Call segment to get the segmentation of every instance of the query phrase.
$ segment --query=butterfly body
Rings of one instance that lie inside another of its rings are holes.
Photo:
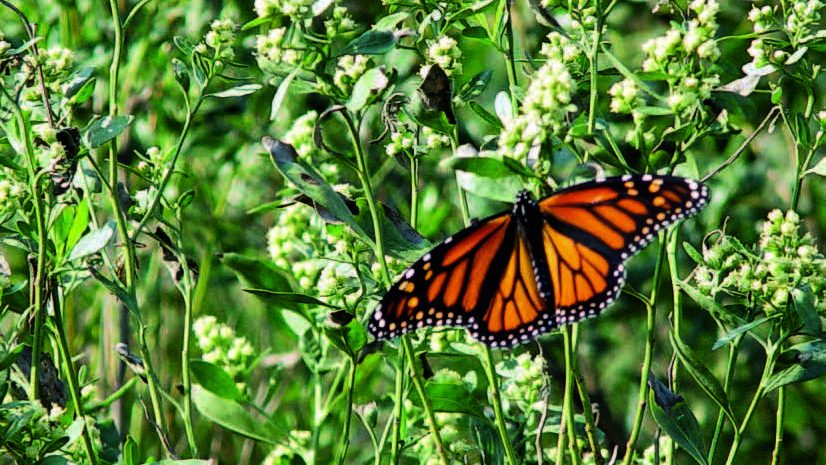
[[[475,338],[491,346],[511,346],[528,341],[558,326],[596,315],[615,299],[624,279],[624,261],[653,238],[660,229],[699,210],[707,202],[708,189],[697,181],[671,176],[642,175],[611,178],[574,185],[537,201],[526,191],[520,192],[511,211],[488,217],[449,237],[404,271],[376,308],[367,328],[377,339],[386,339],[423,326],[463,326]]]

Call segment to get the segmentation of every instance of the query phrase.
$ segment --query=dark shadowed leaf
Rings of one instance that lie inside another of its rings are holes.
[[[802,322],[804,329],[807,334],[816,336],[821,334],[822,328],[820,317],[815,307],[815,297],[810,287],[806,285],[802,288],[796,288],[792,290],[792,295],[796,311]]]
[[[649,384],[652,388],[649,394],[649,406],[652,416],[663,431],[667,434],[696,461],[703,465],[707,464],[705,448],[701,430],[695,417],[684,400],[679,396],[670,391],[661,381],[650,375]]]

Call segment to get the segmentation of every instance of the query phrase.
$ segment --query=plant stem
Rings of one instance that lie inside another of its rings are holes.
[[[136,288],[137,281],[136,274],[136,261],[134,244],[128,232],[126,218],[117,196],[118,187],[117,138],[109,142],[109,165],[110,201],[116,220],[118,232],[122,240],[125,253],[124,258],[125,282],[127,298],[132,301],[123,303],[129,307],[139,326],[138,333],[141,354],[147,373],[147,380],[154,419],[157,426],[156,430],[163,444],[167,443],[164,435],[166,430],[161,408],[156,376],[151,361],[151,356],[146,339],[146,328],[142,321],[138,307]],[[109,117],[118,116],[119,109],[118,102],[118,90],[119,70],[124,38],[118,8],[117,0],[109,0],[109,4],[113,22],[114,38],[114,48],[109,72]],[[171,450],[165,447],[167,456],[171,458],[173,454]]]
[[[191,377],[189,361],[192,320],[194,311],[193,304],[194,284],[192,280],[192,273],[189,268],[187,258],[180,252],[182,245],[179,232],[177,243],[178,255],[178,261],[183,271],[183,284],[181,290],[184,306],[184,320],[181,362],[183,393],[183,418],[187,440],[192,456],[197,457],[198,451],[192,420]],[[179,217],[178,222],[182,224]]]
[[[594,455],[594,459],[595,465],[603,465],[604,461],[596,434],[596,428],[590,398],[584,382],[584,379],[579,369],[579,362],[577,357],[578,337],[578,324],[572,325],[572,373],[583,408],[583,414],[585,421],[585,430],[589,445]]]
[[[739,426],[735,435],[727,458],[726,465],[732,465],[737,452],[741,443],[742,436],[749,423],[756,408],[757,404],[764,394],[765,388],[765,383],[771,374],[773,370],[777,352],[777,346],[769,345],[766,352],[766,361],[761,378],[760,383],[744,416]]]
[[[508,461],[511,465],[516,465],[519,463],[517,459],[511,442],[508,436],[503,411],[498,376],[495,371],[495,364],[493,359],[492,350],[487,345],[483,345],[485,356],[485,361],[484,365],[491,391],[491,397],[495,415],[498,433],[507,457]]]
[[[82,420],[82,435],[84,446],[88,460],[93,465],[97,465],[98,462],[88,425],[86,421],[86,415],[78,379],[77,371],[75,368],[66,334],[62,315],[63,311],[61,302],[59,289],[56,282],[53,284],[51,294],[52,292],[51,302],[54,315],[55,328],[58,338],[58,344],[63,364],[71,398],[74,405],[74,417]]]
[[[344,465],[350,442],[349,436],[350,434],[353,405],[353,396],[356,378],[356,361],[352,358],[349,359],[349,372],[346,403],[344,429],[341,439],[340,450],[338,461],[338,465]]]
[[[413,374],[412,379],[415,388],[420,398],[428,423],[429,429],[442,465],[449,465],[450,461],[440,435],[438,426],[436,422],[435,416],[426,393],[422,376],[417,363],[412,345],[407,334],[401,335],[401,341],[407,356],[408,363]]]
[[[565,381],[562,416],[565,418],[566,427],[566,431],[568,438],[568,446],[573,465],[579,465],[581,462],[581,452],[579,449],[576,436],[573,406],[573,387],[574,383],[573,370],[573,351],[571,333],[571,327],[576,325],[564,325],[562,331],[564,348],[565,368]]]
[[[776,423],[775,434],[774,449],[772,453],[772,458],[771,465],[778,465],[780,462],[780,454],[782,449],[783,435],[784,419],[786,399],[786,391],[785,386],[778,387],[778,402],[776,414]]]
[[[589,134],[594,134],[595,128],[597,93],[598,58],[604,18],[604,14],[602,10],[602,2],[599,0],[595,0],[596,14],[596,20],[594,25],[593,40],[591,51],[588,57],[590,72],[590,87],[589,110],[587,127]]]
[[[733,375],[740,344],[743,336],[741,335],[736,337],[729,346],[729,353],[725,378],[724,383],[724,393],[728,395]],[[719,440],[725,418],[725,414],[722,407],[719,412],[712,441],[709,449],[708,460],[709,465],[713,463],[716,450]],[[737,430],[737,425],[732,425],[735,434],[739,434]]]
[[[343,116],[348,128],[357,160],[358,173],[369,209],[374,230],[375,244],[375,255],[377,256],[385,283],[389,286],[391,280],[386,261],[382,236],[382,230],[371,182],[365,153],[360,142],[358,129],[348,112],[342,112]],[[424,381],[415,361],[408,335],[401,335],[402,347],[401,351],[405,352],[412,372],[414,385],[417,390],[427,417],[431,433],[437,446],[437,450],[443,465],[449,465],[449,461],[441,439],[434,415],[424,389]]]
[[[503,0],[504,13],[502,17],[505,21],[505,29],[508,43],[507,48],[504,52],[506,60],[508,64],[506,68],[509,87],[508,93],[510,97],[513,113],[516,114],[518,107],[518,102],[517,97],[513,90],[518,86],[516,65],[514,55],[515,44],[512,23],[512,19],[511,0]]]
[[[632,430],[626,446],[626,454],[623,460],[623,465],[630,465],[634,455],[634,447],[639,435],[643,418],[645,411],[648,392],[647,376],[650,371],[654,342],[656,307],[656,302],[661,275],[662,266],[665,258],[665,249],[666,245],[663,233],[661,233],[656,265],[654,273],[653,286],[650,296],[646,305],[647,316],[646,321],[646,337],[638,396],[637,408],[632,425]]]
[[[404,420],[403,417],[404,412],[402,399],[406,375],[405,365],[406,361],[405,356],[405,349],[402,343],[398,348],[397,354],[398,360],[398,365],[395,372],[394,399],[394,413],[391,446],[391,457],[390,464],[395,465],[399,463],[400,457],[400,445],[402,424]]]

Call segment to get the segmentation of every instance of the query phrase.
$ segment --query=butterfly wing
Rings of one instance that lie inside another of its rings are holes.
[[[640,175],[619,177],[579,184],[557,192],[537,202],[544,220],[543,231],[543,244],[554,291],[553,302],[548,302],[554,309],[556,324],[565,324],[596,315],[616,298],[624,279],[624,261],[653,239],[656,233],[667,226],[700,210],[708,200],[708,189],[695,180],[671,176]]]
[[[476,338],[492,345],[510,345],[543,332],[554,325],[544,300],[539,293],[527,242],[512,214],[500,214],[481,221],[447,239],[403,272],[398,282],[390,289],[376,309],[368,324],[368,329],[377,339],[387,339],[423,326],[464,326]]]

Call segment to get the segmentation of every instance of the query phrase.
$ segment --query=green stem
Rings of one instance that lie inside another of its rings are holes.
[[[391,279],[387,265],[383,242],[381,225],[376,204],[365,153],[360,142],[358,129],[348,112],[342,113],[349,130],[353,147],[357,160],[358,175],[362,185],[373,225],[375,241],[375,251],[385,283],[389,286]],[[424,381],[415,361],[408,335],[401,335],[402,349],[406,354],[412,372],[414,385],[418,392],[428,420],[430,431],[437,446],[437,450],[443,465],[449,465],[449,460],[443,445],[437,424],[424,388]]]
[[[410,211],[410,224],[414,231],[417,227],[418,217],[418,208],[419,198],[418,181],[419,165],[420,163],[418,157],[414,155],[410,157],[411,168],[410,179],[411,198]]]
[[[117,151],[117,138],[109,142],[109,164],[110,202],[115,216],[118,232],[123,244],[126,294],[131,301],[127,304],[137,307],[138,303],[136,288],[137,282],[136,261],[134,244],[128,232],[126,217],[117,196],[118,174]],[[146,328],[141,319],[139,308],[130,308],[133,317],[137,319],[139,327],[138,332],[141,356],[144,362],[147,373],[147,379],[154,420],[157,426],[156,430],[160,437],[162,443],[167,444],[164,434],[166,430],[160,403],[160,396],[155,373],[152,366],[151,355],[146,339]],[[114,38],[114,48],[109,73],[109,117],[118,116],[119,109],[118,102],[118,87],[120,63],[124,39],[118,8],[117,0],[109,0],[109,4],[113,22]],[[165,447],[167,456],[171,458],[173,454],[171,450]]]
[[[666,241],[667,245],[667,255],[672,291],[673,306],[671,315],[672,331],[675,337],[679,342],[681,339],[682,301],[682,294],[679,285],[676,254],[677,250],[678,228],[668,232]],[[673,354],[674,360],[672,365],[671,380],[671,389],[674,393],[679,391],[678,379],[679,369],[679,363],[676,358],[676,353]],[[667,457],[667,463],[670,465],[674,461],[676,446],[676,441],[670,441],[669,446],[671,450]]]
[[[429,429],[442,465],[450,465],[450,461],[440,435],[438,426],[428,397],[427,397],[422,376],[417,363],[412,345],[407,334],[401,336],[401,341],[407,356],[408,362],[413,375],[412,380],[415,388],[422,402],[423,409],[427,419]]]
[[[320,376],[314,368],[312,372],[313,391],[314,389],[313,402],[313,430],[311,440],[311,449],[310,447],[311,458],[310,463],[314,465],[318,463],[319,448],[320,430],[324,415],[323,413],[322,398],[322,389]]]
[[[576,436],[573,407],[573,387],[574,383],[573,370],[573,350],[571,334],[571,325],[564,325],[562,331],[564,348],[565,368],[565,382],[563,402],[563,410],[562,414],[565,418],[566,427],[565,431],[568,437],[568,448],[574,465],[579,465],[581,462],[581,452],[579,448]]]
[[[338,462],[339,465],[344,465],[350,442],[350,433],[352,416],[353,402],[353,396],[356,378],[356,361],[351,358],[349,364],[349,372],[346,403],[344,429],[341,440]]]
[[[88,460],[93,465],[97,465],[98,461],[94,450],[93,443],[89,429],[78,379],[77,371],[74,364],[64,326],[62,315],[63,311],[57,283],[52,286],[52,307],[54,315],[55,328],[57,333],[60,354],[65,370],[65,374],[68,384],[70,394],[74,408],[74,417],[82,420],[82,435],[84,446]]]
[[[589,134],[594,134],[596,113],[597,93],[598,61],[599,47],[601,39],[604,17],[602,10],[602,2],[599,0],[595,1],[596,11],[596,20],[594,25],[593,40],[591,51],[588,57],[590,70],[590,86],[589,109],[587,128]]]
[[[509,87],[509,93],[512,109],[515,115],[518,108],[517,96],[514,91],[518,84],[516,65],[514,54],[515,45],[514,40],[514,36],[512,24],[512,14],[509,0],[503,0],[504,13],[502,17],[505,21],[505,29],[508,43],[507,48],[504,52],[506,60],[508,64],[506,68]]]
[[[739,350],[740,343],[743,337],[741,334],[729,345],[729,353],[725,378],[723,387],[725,395],[729,395],[730,385],[732,380],[737,357]],[[711,444],[709,449],[708,460],[709,465],[713,463],[716,450],[726,415],[721,407],[719,411],[714,433]],[[732,425],[735,430],[735,434],[737,434],[736,425]]]
[[[184,320],[181,362],[183,393],[183,418],[187,440],[192,456],[197,458],[198,454],[198,450],[192,422],[192,410],[190,360],[189,356],[190,352],[191,333],[192,321],[194,311],[193,306],[194,283],[192,281],[192,274],[187,262],[186,256],[180,253],[178,255],[178,261],[183,271],[183,285],[181,291],[184,303]],[[182,244],[180,240],[178,240],[177,248],[180,252]]]
[[[404,411],[403,406],[403,390],[406,378],[405,361],[405,350],[404,345],[399,345],[397,353],[398,361],[395,373],[394,400],[394,413],[391,446],[391,457],[390,464],[395,465],[399,463],[400,457],[400,447],[402,425],[404,420],[403,415]]]
[[[758,403],[765,391],[765,385],[766,381],[772,373],[776,359],[777,347],[770,345],[767,349],[766,356],[766,361],[761,378],[760,383],[744,416],[739,426],[735,435],[727,458],[726,465],[732,465],[737,452],[738,452],[745,429],[747,428]]]
[[[589,445],[593,453],[595,465],[603,465],[604,461],[596,433],[597,431],[591,403],[589,395],[585,385],[584,379],[579,369],[579,362],[577,357],[578,337],[578,324],[572,326],[572,370],[572,375],[576,384],[577,390],[583,406],[583,414],[585,421],[585,430]]]
[[[503,411],[498,376],[495,370],[495,364],[493,359],[492,350],[487,345],[483,345],[485,354],[485,369],[488,379],[491,391],[490,391],[497,426],[497,430],[508,460],[511,465],[516,465],[519,463],[517,459],[507,432]]]
[[[772,458],[771,465],[778,465],[780,462],[780,455],[782,448],[784,419],[786,399],[786,391],[785,386],[778,387],[778,402],[776,414],[776,423],[775,434],[774,449],[772,453]]]
[[[647,316],[646,321],[646,338],[644,352],[644,357],[642,365],[638,395],[637,408],[632,425],[632,430],[626,445],[626,454],[623,460],[623,465],[630,465],[634,456],[634,447],[639,435],[645,411],[648,392],[647,380],[651,365],[654,342],[656,310],[656,302],[661,275],[662,266],[664,261],[666,244],[664,240],[664,236],[660,233],[660,241],[654,275],[653,286],[650,296],[646,305]]]

